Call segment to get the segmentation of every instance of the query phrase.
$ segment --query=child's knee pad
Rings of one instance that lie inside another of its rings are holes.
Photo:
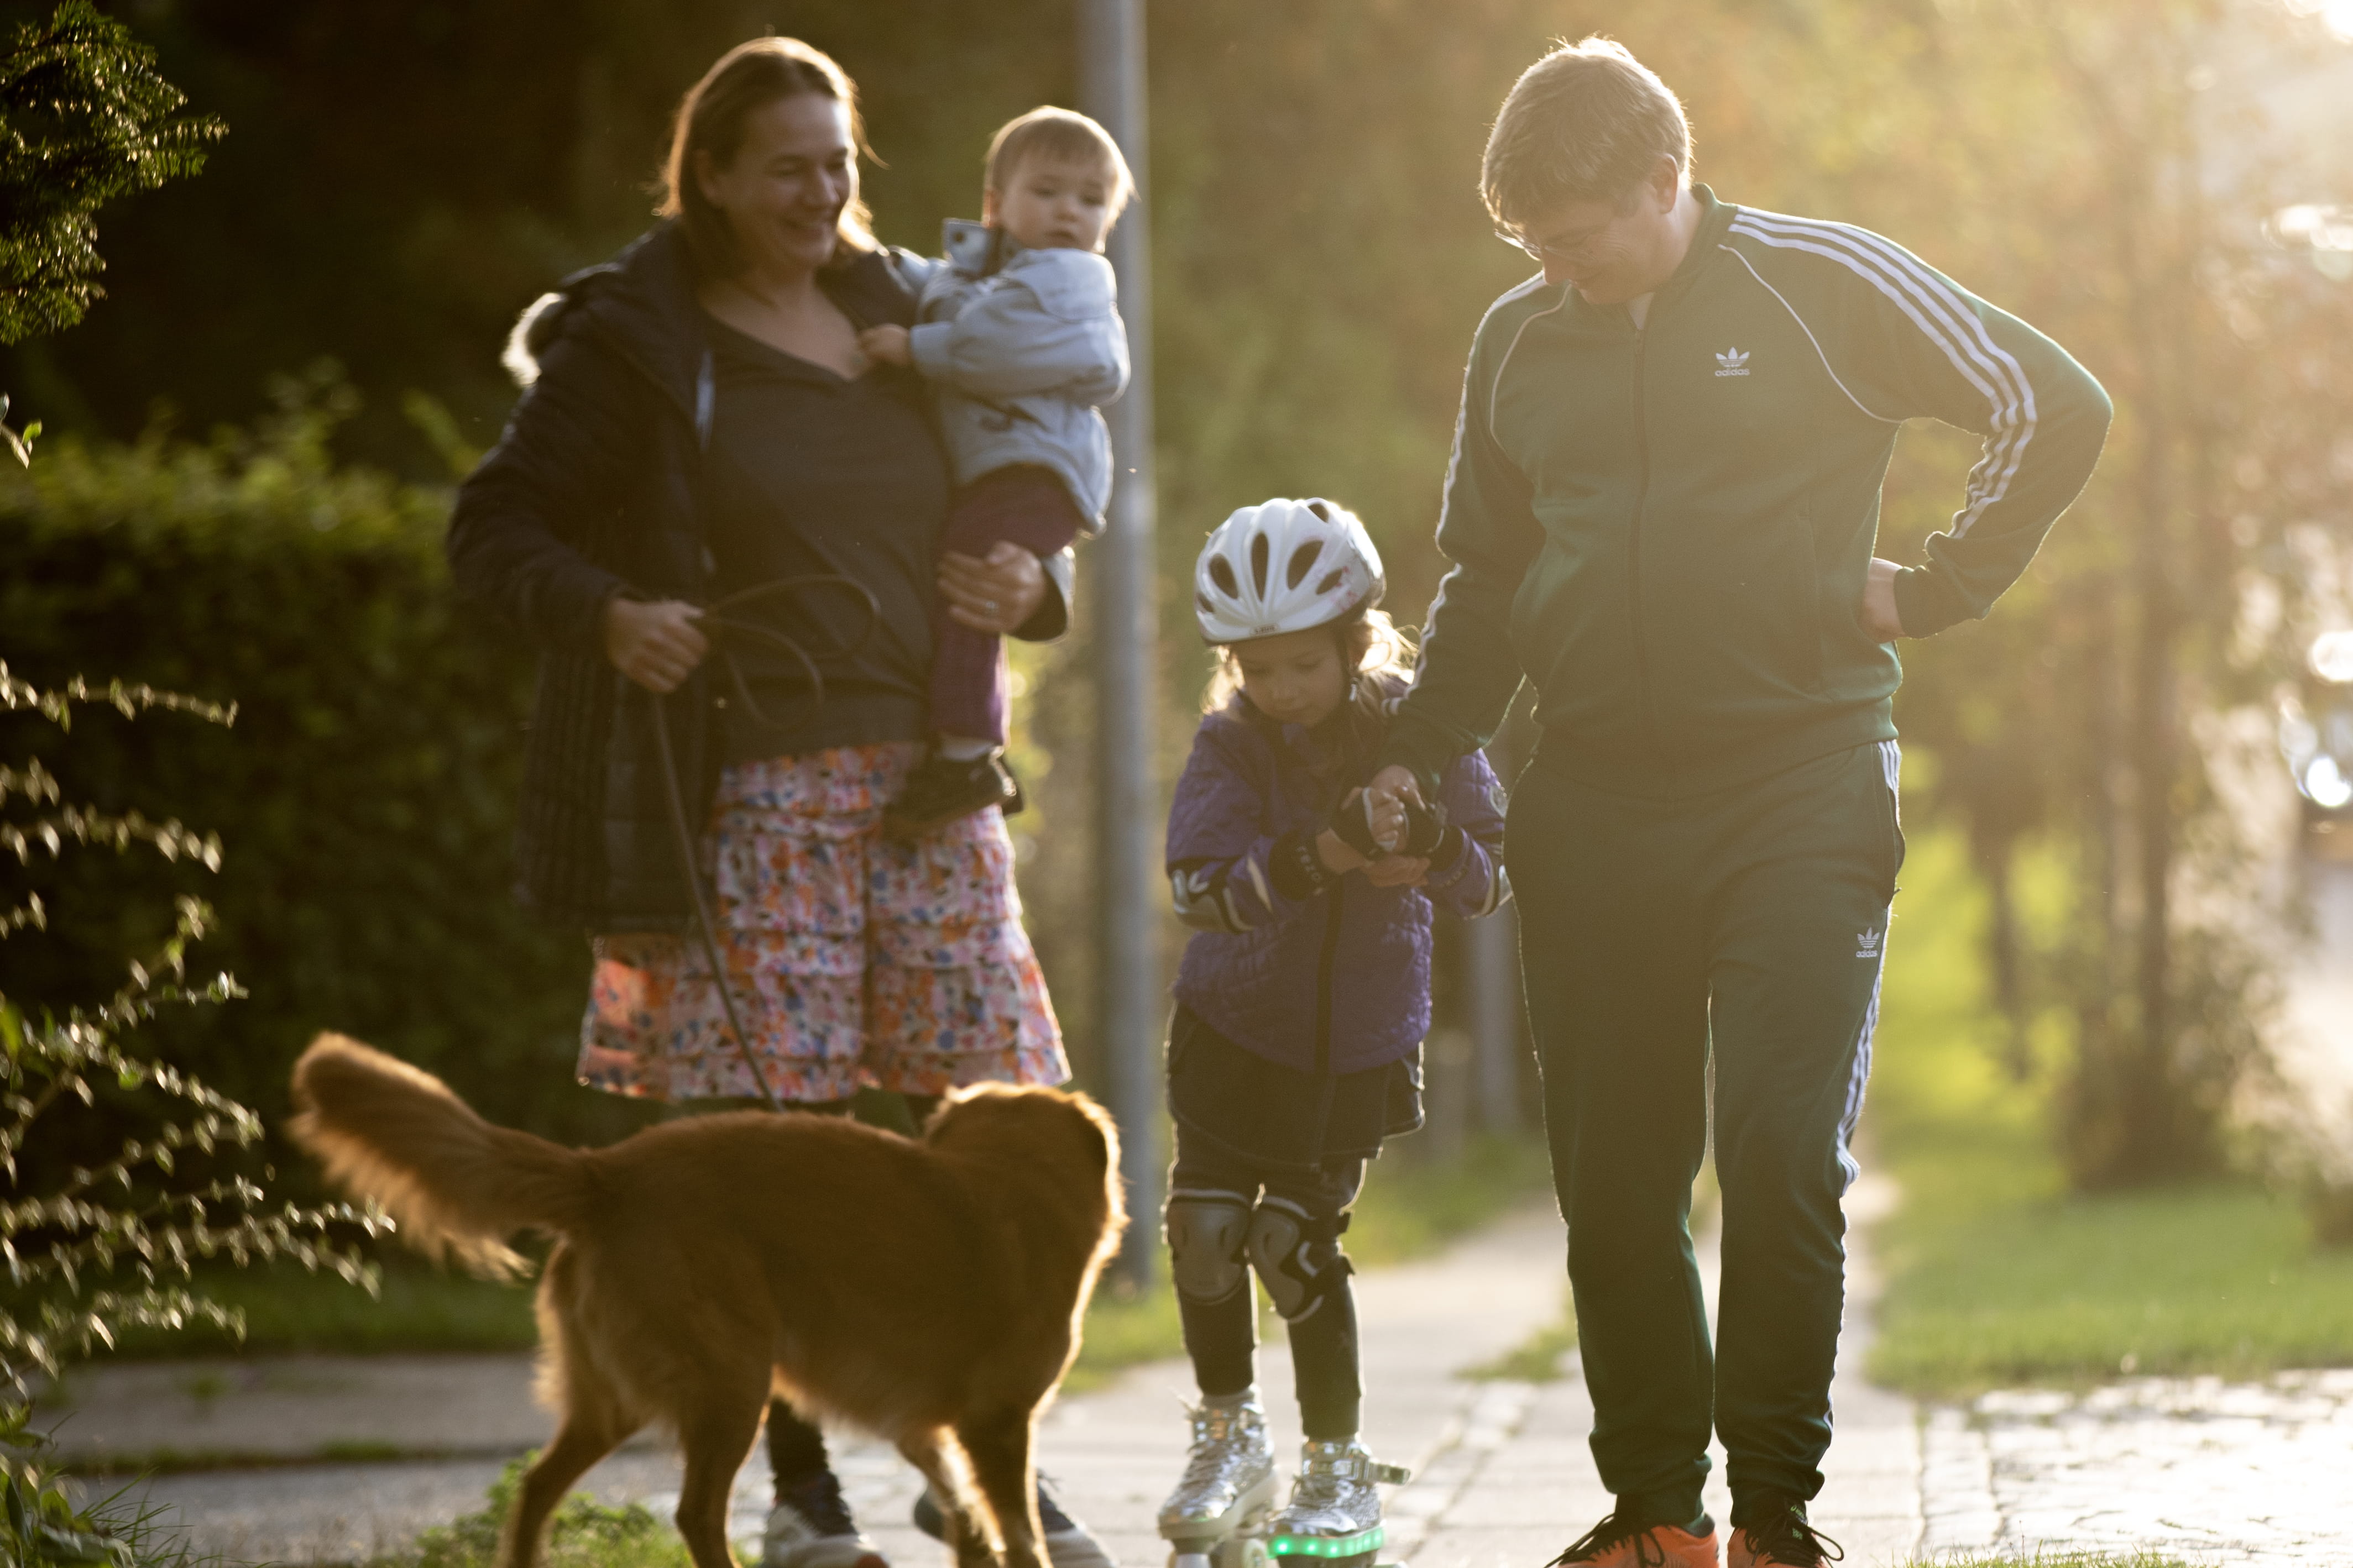
[[[1318,1219],[1285,1199],[1268,1197],[1258,1205],[1250,1223],[1247,1255],[1284,1321],[1295,1322],[1309,1316],[1353,1273],[1353,1266],[1342,1251],[1337,1238],[1345,1223],[1343,1217]]]
[[[1179,1295],[1203,1302],[1225,1300],[1245,1279],[1245,1250],[1251,1220],[1251,1203],[1239,1194],[1216,1192],[1182,1192],[1172,1194],[1166,1208],[1166,1233],[1170,1249],[1172,1279]]]

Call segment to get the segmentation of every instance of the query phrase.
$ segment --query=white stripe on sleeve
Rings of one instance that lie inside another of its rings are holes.
[[[1954,536],[1963,536],[1985,510],[2004,498],[2032,437],[2038,419],[2032,386],[2015,357],[1994,342],[1968,300],[1914,258],[1879,237],[1852,226],[1743,209],[1730,230],[1771,247],[1811,253],[1840,262],[1891,300],[1989,403],[1992,433],[1985,455],[1969,473],[1968,505],[1953,522]]]

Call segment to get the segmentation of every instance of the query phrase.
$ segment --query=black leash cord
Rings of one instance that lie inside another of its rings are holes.
[[[875,595],[862,584],[843,574],[814,574],[781,578],[729,595],[704,608],[699,622],[712,640],[713,654],[723,660],[739,698],[757,723],[773,726],[776,722],[753,699],[740,664],[725,645],[728,638],[750,639],[791,655],[808,677],[817,703],[825,701],[824,679],[815,658],[797,640],[772,627],[733,618],[723,612],[806,589],[835,588],[851,592],[868,613],[860,637],[828,652],[828,657],[845,657],[861,647],[879,626],[881,612]],[[759,1065],[729,985],[713,921],[699,872],[695,834],[688,819],[667,717],[666,695],[638,687],[650,704],[669,813],[702,948],[737,1049],[761,1098],[772,1112],[785,1110]]]

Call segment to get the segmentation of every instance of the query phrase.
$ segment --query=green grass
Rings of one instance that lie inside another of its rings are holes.
[[[491,1352],[529,1349],[537,1342],[530,1288],[497,1284],[441,1269],[392,1244],[384,1248],[380,1298],[328,1274],[314,1274],[291,1264],[264,1265],[248,1269],[207,1266],[199,1270],[197,1286],[205,1294],[244,1311],[247,1333],[241,1342],[225,1331],[203,1323],[178,1331],[135,1330],[124,1335],[117,1354],[140,1359],[267,1353],[382,1353],[402,1352]]]
[[[2353,1364],[2353,1250],[2316,1248],[2295,1203],[2251,1184],[2222,1182],[2095,1195],[2070,1194],[2050,1133],[2057,1041],[2040,1042],[2045,1059],[2030,1083],[2015,1083],[1999,1063],[1993,1023],[1981,1000],[1976,933],[1983,912],[1956,840],[1934,834],[1915,837],[1891,945],[1864,1156],[1889,1168],[1902,1187],[1902,1205],[1873,1237],[1887,1282],[1871,1366],[1875,1378],[1915,1393],[1956,1396],[2002,1384],[2079,1385],[2126,1373],[2253,1376],[2289,1367]]]
[[[1441,1163],[1413,1158],[1419,1152],[1409,1141],[1372,1163],[1345,1240],[1347,1252],[1361,1268],[1376,1268],[1419,1258],[1463,1237],[1518,1206],[1535,1202],[1550,1191],[1550,1162],[1542,1141],[1533,1134],[1524,1137],[1480,1136],[1470,1141],[1460,1158]]]
[[[616,1508],[601,1505],[586,1493],[573,1493],[557,1508],[551,1522],[543,1568],[691,1568],[687,1547],[670,1523],[637,1503]],[[525,1468],[536,1454],[511,1463],[489,1489],[484,1509],[425,1532],[409,1552],[375,1560],[368,1568],[489,1568],[495,1560],[500,1532]]]

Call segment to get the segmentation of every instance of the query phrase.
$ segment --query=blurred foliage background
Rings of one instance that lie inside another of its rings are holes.
[[[1393,608],[1418,613],[1442,567],[1430,542],[1465,352],[1485,304],[1525,273],[1478,205],[1476,164],[1494,105],[1550,38],[1608,31],[1660,70],[1691,108],[1701,177],[1728,200],[1870,226],[2052,334],[2109,385],[2121,412],[2101,474],[1994,618],[1905,648],[1911,823],[1957,835],[1987,910],[1978,946],[2003,1072],[2045,1083],[2071,1179],[2092,1188],[2213,1169],[2233,1156],[2230,1128],[2268,1071],[2264,1033],[2298,907],[2301,823],[2270,739],[2281,706],[2326,701],[2303,653],[2316,632],[2353,623],[2340,557],[2353,521],[2353,240],[2327,216],[2353,202],[2353,18],[2311,0],[1191,0],[1152,8],[1149,41],[1164,591],[1230,507],[1281,492],[1339,496],[1366,516],[1389,561]],[[0,350],[0,385],[50,432],[31,471],[0,479],[0,651],[30,679],[117,674],[243,704],[236,734],[168,758],[77,736],[77,788],[115,805],[155,796],[225,841],[222,955],[254,993],[224,1034],[174,1042],[267,1108],[300,1041],[334,1026],[443,1071],[493,1114],[587,1138],[627,1120],[567,1073],[585,960],[577,934],[533,931],[504,901],[505,838],[530,654],[452,618],[437,551],[448,482],[495,434],[512,398],[496,352],[517,310],[641,229],[670,107],[722,48],[769,28],[832,51],[860,83],[878,154],[868,185],[886,240],[930,250],[942,217],[974,214],[987,133],[1014,112],[1074,96],[1072,9],[1064,0],[126,0],[118,5],[196,110],[227,123],[202,176],[105,210],[103,304],[73,330]],[[1092,1077],[1088,600],[1071,640],[1022,655],[1032,815],[1018,821],[1032,923],[1084,1078]],[[1883,553],[1904,558],[1956,508],[1975,442],[1925,426],[1907,432],[1887,489]],[[1177,592],[1164,592],[1170,775],[1205,672]],[[86,926],[5,956],[69,989]],[[74,919],[102,926],[122,904],[95,870]],[[2011,891],[2026,864],[2055,892],[2025,901]],[[0,0],[0,27],[46,11]]]

